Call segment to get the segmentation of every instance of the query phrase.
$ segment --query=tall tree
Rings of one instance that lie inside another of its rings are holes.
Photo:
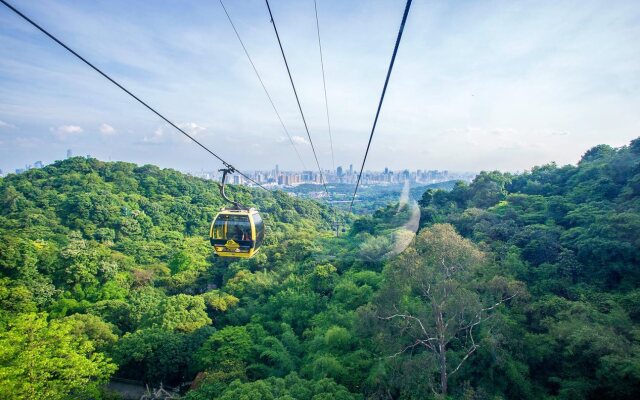
[[[449,378],[459,371],[461,367],[478,348],[477,327],[489,318],[498,307],[518,294],[519,284],[496,278],[485,284],[475,279],[479,270],[485,263],[485,256],[474,244],[458,235],[452,226],[447,224],[436,224],[420,233],[414,246],[408,249],[394,262],[388,265],[384,271],[386,283],[378,295],[376,317],[389,326],[388,343],[396,348],[392,357],[426,352],[431,355],[439,377],[439,393],[447,396]]]

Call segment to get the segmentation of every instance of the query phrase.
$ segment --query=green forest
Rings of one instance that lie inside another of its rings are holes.
[[[420,198],[420,228],[408,247],[397,256],[387,256],[398,236],[413,234],[398,228],[403,215],[393,202],[369,214],[338,216],[349,224],[338,238],[332,230],[334,214],[326,204],[281,193],[232,185],[227,191],[238,200],[259,209],[268,228],[264,245],[256,257],[240,261],[215,257],[208,241],[209,225],[222,203],[216,183],[155,166],[74,158],[0,179],[0,399],[119,399],[106,385],[117,378],[138,381],[154,387],[180,387],[183,400],[279,399],[284,400],[433,399],[636,399],[640,391],[640,138],[618,149],[603,144],[586,151],[577,165],[544,164],[521,174],[482,172],[470,184],[459,182],[450,189],[427,189]]]

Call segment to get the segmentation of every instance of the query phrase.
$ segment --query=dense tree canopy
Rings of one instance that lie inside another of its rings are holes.
[[[277,191],[268,192],[242,187],[229,188],[242,202],[259,207],[268,229],[262,250],[252,260],[237,260],[214,258],[206,237],[211,220],[222,203],[214,183],[156,167],[75,158],[0,179],[0,398],[101,398],[104,383],[114,377],[175,386],[191,381],[187,399],[414,399],[437,398],[492,399],[568,399],[635,398],[640,388],[640,268],[640,138],[623,148],[598,146],[588,151],[576,166],[544,165],[518,175],[483,171],[469,184],[459,182],[449,190],[426,190],[420,200],[421,221],[419,234],[400,228],[408,217],[395,203],[362,217],[339,215],[354,220],[346,233],[337,238],[331,228],[333,216],[327,206]],[[391,251],[401,239],[409,246],[399,256]]]
[[[20,315],[9,321],[7,329],[0,334],[0,392],[1,398],[12,399],[63,399],[72,397],[89,399],[99,395],[101,386],[117,367],[101,353],[95,351],[92,341],[83,336],[74,334],[74,324],[67,320],[54,320],[47,322],[47,315],[30,313]]]

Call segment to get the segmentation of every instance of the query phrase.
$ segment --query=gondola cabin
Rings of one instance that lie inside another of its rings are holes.
[[[216,216],[211,226],[210,233],[210,241],[217,255],[223,257],[249,258],[257,253],[264,239],[265,233],[264,223],[258,211],[253,208],[249,209],[236,209],[224,208]]]

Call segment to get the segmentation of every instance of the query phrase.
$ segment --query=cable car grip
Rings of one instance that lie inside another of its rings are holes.
[[[219,172],[223,172],[222,183],[218,183],[219,187],[220,187],[220,191],[222,198],[233,205],[233,209],[240,210],[246,209],[246,207],[242,206],[239,202],[232,200],[228,198],[225,192],[225,186],[226,182],[227,174],[231,174],[235,172],[235,168],[229,164],[225,164],[226,168],[220,169]]]

